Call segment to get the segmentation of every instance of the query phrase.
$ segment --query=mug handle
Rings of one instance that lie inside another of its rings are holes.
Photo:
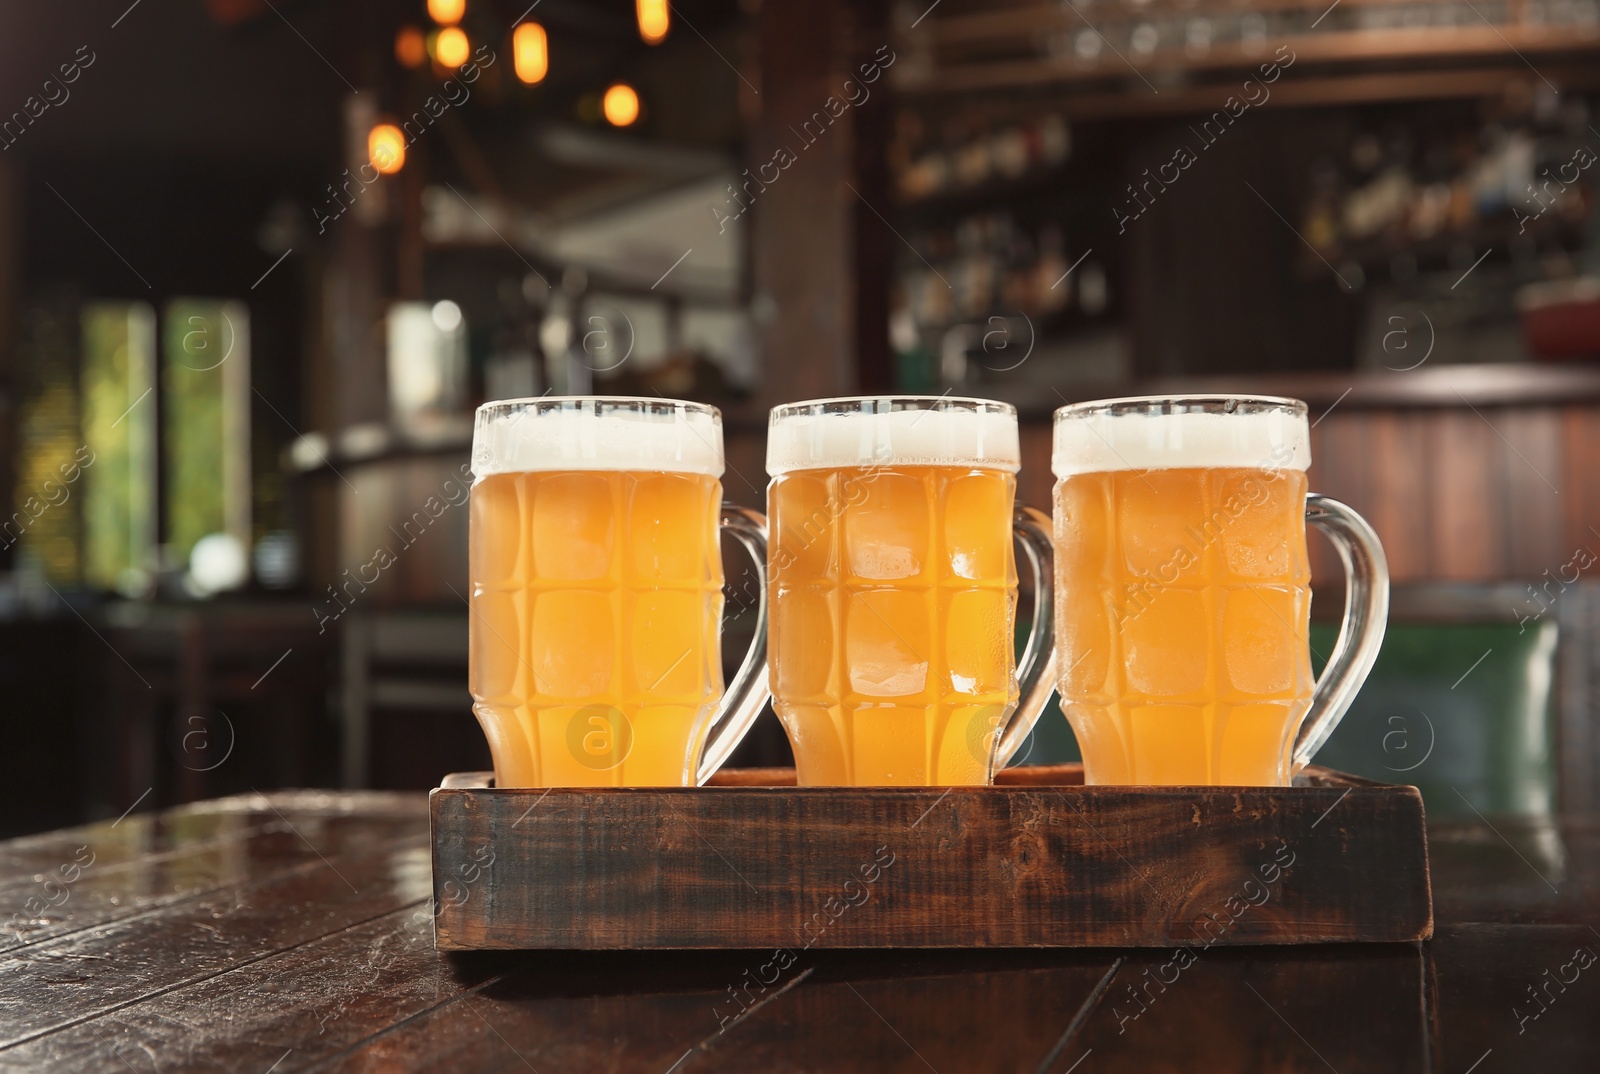
[[[1014,510],[1013,529],[1033,574],[1035,598],[1030,635],[1018,668],[1019,701],[998,743],[994,770],[1004,768],[1016,754],[1037,722],[1055,687],[1053,545],[1052,523],[1050,517],[1030,507],[1018,504]]]
[[[1344,617],[1338,638],[1328,663],[1317,682],[1310,706],[1298,734],[1291,758],[1292,774],[1302,770],[1336,729],[1374,665],[1386,631],[1390,589],[1386,557],[1376,532],[1356,511],[1341,502],[1316,494],[1307,494],[1305,520],[1323,532],[1335,546],[1346,573]]]
[[[721,507],[720,528],[738,540],[754,559],[759,593],[754,639],[743,662],[726,690],[711,725],[696,774],[696,786],[703,786],[728,758],[761,713],[769,698],[767,652],[767,519],[759,512],[725,503]]]

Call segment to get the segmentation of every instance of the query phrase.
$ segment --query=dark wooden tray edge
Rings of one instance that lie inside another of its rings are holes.
[[[1414,943],[1431,939],[1435,927],[1423,802],[1416,787],[1386,784],[1326,769],[1309,768],[1296,787],[1084,787],[1079,764],[1009,769],[995,787],[929,788],[914,787],[798,788],[792,784],[792,769],[736,769],[706,788],[611,788],[495,789],[490,773],[454,773],[429,795],[436,907],[445,892],[439,877],[461,862],[441,861],[440,820],[444,801],[453,800],[472,813],[501,811],[497,799],[590,796],[597,809],[610,810],[601,803],[612,802],[625,811],[638,809],[622,804],[640,795],[657,795],[704,821],[703,807],[715,815],[723,790],[745,793],[745,802],[774,801],[764,791],[785,792],[783,798],[814,803],[843,794],[862,808],[914,808],[926,799],[932,805],[956,793],[973,803],[1010,801],[1014,793],[1056,789],[1084,791],[1085,801],[1147,803],[1168,798],[1209,802],[1213,810],[1222,796],[1234,795],[1234,810],[1260,804],[1263,795],[1301,800],[1289,808],[1306,817],[1311,809],[1321,813],[1312,829],[1355,790],[1369,803],[1388,802],[1407,821],[1385,835],[1409,862],[1409,896],[1398,889],[1395,915],[1387,919],[1369,908],[1360,919],[1340,926],[1317,906],[1311,918],[1277,917],[1274,932],[1245,932],[1220,939],[1221,946],[1272,946],[1341,943]],[[692,942],[663,942],[673,931],[642,939],[531,926],[540,942],[526,943],[505,934],[481,904],[470,913],[436,916],[436,945],[443,950],[530,949],[565,950],[733,950],[750,948],[748,929],[725,930],[710,922],[701,923]],[[961,950],[987,946],[1018,949],[1153,948],[1193,946],[1174,926],[1114,917],[1094,926],[1106,942],[1014,942],[976,943],[968,937],[943,941],[936,935],[918,935],[913,942],[884,941],[882,932],[868,933],[863,941],[841,932],[818,948]],[[1345,831],[1347,817],[1320,834],[1337,830],[1344,841],[1360,836]],[[1328,800],[1327,812],[1305,804],[1302,794]],[[464,924],[472,939],[457,941],[455,924]],[[1363,875],[1351,875],[1353,886],[1368,882]],[[514,918],[508,927],[514,934],[523,925]],[[1341,788],[1344,793],[1328,799],[1328,792]]]

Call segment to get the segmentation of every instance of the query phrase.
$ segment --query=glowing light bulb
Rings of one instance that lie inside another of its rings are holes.
[[[190,556],[189,582],[200,595],[206,596],[241,587],[249,579],[249,564],[245,549],[240,539],[225,533],[214,533],[201,537],[193,547]]]
[[[544,28],[537,23],[527,22],[517,26],[513,34],[513,52],[515,73],[521,82],[528,84],[536,84],[544,79],[548,71],[548,41]]]
[[[368,137],[368,150],[370,164],[381,174],[393,174],[401,170],[405,162],[406,144],[402,131],[392,123],[379,123],[372,128]]]
[[[470,43],[466,33],[458,27],[452,26],[439,31],[435,44],[435,57],[441,65],[451,68],[459,67],[467,62],[470,54]]]
[[[465,0],[428,0],[428,9],[430,17],[437,23],[441,25],[452,25],[460,21],[464,14],[466,5]]]
[[[426,42],[422,31],[416,27],[408,26],[402,28],[397,32],[395,42],[395,55],[398,62],[406,68],[414,69],[423,65],[427,59]]]
[[[640,114],[640,102],[636,91],[630,86],[624,83],[617,83],[607,89],[602,100],[602,112],[607,121],[616,127],[626,127],[635,122]]]
[[[654,45],[660,43],[667,35],[669,28],[669,0],[636,0],[636,11],[641,38],[648,44]]]
[[[443,300],[432,305],[431,318],[436,327],[443,332],[452,332],[459,328],[463,321],[463,314],[458,304],[450,300]]]

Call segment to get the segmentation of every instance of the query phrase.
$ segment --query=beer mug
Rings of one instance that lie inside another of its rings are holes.
[[[672,399],[540,398],[486,403],[476,411],[470,515],[470,690],[493,757],[497,786],[692,786],[706,781],[746,732],[766,703],[765,599],[759,601],[754,643],[725,695],[721,663],[722,568],[718,534],[726,530],[753,555],[764,586],[765,522],[762,515],[721,503],[724,457],[719,410]]]
[[[1049,521],[1039,512],[1013,506],[1020,457],[1016,411],[1002,402],[952,398],[864,398],[805,402],[778,407],[771,412],[768,444],[771,614],[770,665],[775,708],[792,744],[800,785],[983,785],[1017,751],[1050,695],[1051,590]],[[1035,573],[1037,600],[1019,682],[1014,649],[1017,584],[1013,545],[1015,532]]]
[[[1385,631],[1389,590],[1385,553],[1370,526],[1345,504],[1306,492],[1310,450],[1305,403],[1289,399],[1200,396],[1106,400],[1070,405],[1055,411],[1053,444],[1057,663],[1062,707],[1079,741],[1087,784],[1285,785],[1307,764],[1343,716],[1374,663]],[[1310,574],[1306,542],[1307,521],[1330,537],[1346,569],[1346,606],[1340,635],[1322,677],[1313,682],[1309,653]]]

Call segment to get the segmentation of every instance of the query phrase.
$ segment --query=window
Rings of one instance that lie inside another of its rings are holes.
[[[222,532],[237,539],[247,551],[251,543],[250,387],[249,321],[247,308],[240,302],[180,297],[167,304],[163,319],[162,430],[165,470],[166,546],[173,565],[185,565],[196,542],[204,536]]]
[[[94,461],[83,474],[84,582],[134,595],[147,591],[155,565],[157,481],[155,374],[155,315],[146,304],[94,303],[84,306],[81,318],[82,346],[81,395],[83,439]]]

